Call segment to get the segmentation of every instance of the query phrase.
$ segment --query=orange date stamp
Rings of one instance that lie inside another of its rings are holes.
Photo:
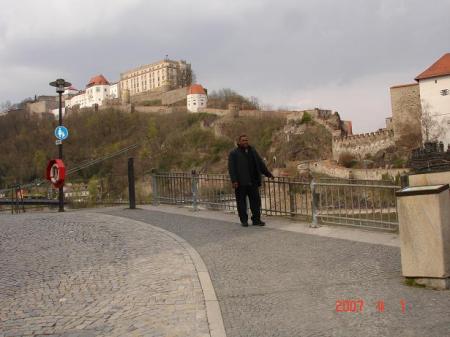
[[[351,299],[347,300],[336,300],[336,305],[335,310],[336,312],[357,313],[363,313],[365,308],[365,301],[362,299]],[[403,314],[407,312],[411,309],[411,304],[407,303],[405,299],[401,299],[397,305]],[[375,302],[375,307],[377,311],[381,313],[385,312],[386,308],[385,301],[383,300],[379,300]]]

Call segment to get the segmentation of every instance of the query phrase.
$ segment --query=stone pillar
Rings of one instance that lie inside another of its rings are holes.
[[[439,185],[408,187],[396,193],[398,200],[398,211],[401,251],[402,274],[410,284],[418,284],[437,289],[448,289],[450,285],[450,204],[449,184]]]

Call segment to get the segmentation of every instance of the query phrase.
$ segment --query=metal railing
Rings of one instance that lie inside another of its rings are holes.
[[[289,177],[276,177],[272,179],[264,179],[260,190],[263,214],[296,217],[311,221],[313,226],[319,223],[345,225],[388,230],[398,230],[398,225],[395,191],[401,187],[383,182],[376,184],[358,183],[351,181],[339,183],[335,183],[324,181],[304,181]],[[228,176],[223,174],[212,174],[152,172],[152,199],[154,204],[162,203],[166,204],[187,205],[196,209],[200,206],[211,209],[236,210],[235,195]]]
[[[25,185],[15,184],[8,188],[0,190],[0,213],[9,212],[9,211],[13,214],[23,213],[31,209],[43,209],[47,207],[58,206],[58,200],[49,199],[47,194],[45,185],[39,184],[29,184]]]
[[[392,230],[398,230],[398,225],[397,208],[395,192],[400,186],[378,184],[378,185],[334,183],[313,182],[314,199],[317,206],[317,210],[316,217],[323,223],[358,226],[360,227]]]

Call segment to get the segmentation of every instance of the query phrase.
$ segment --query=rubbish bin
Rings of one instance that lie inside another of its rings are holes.
[[[439,289],[448,289],[450,282],[450,197],[449,184],[440,185],[407,187],[397,192],[396,191],[398,210],[399,226],[401,246],[401,260],[403,276],[414,279],[416,283]]]

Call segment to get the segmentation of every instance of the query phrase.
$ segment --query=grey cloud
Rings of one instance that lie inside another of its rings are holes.
[[[282,1],[244,1],[229,4],[221,1],[175,1],[158,2],[137,2],[127,8],[111,22],[88,31],[74,32],[65,37],[29,39],[23,37],[8,40],[7,52],[0,56],[0,67],[35,67],[52,78],[59,74],[66,74],[78,87],[83,86],[92,74],[103,73],[111,80],[117,80],[121,72],[132,67],[161,59],[166,54],[175,59],[183,58],[191,62],[199,80],[212,89],[231,86],[247,95],[258,95],[263,102],[279,104],[282,97],[293,99],[294,92],[299,101],[308,101],[302,94],[321,93],[320,89],[331,85],[345,92],[363,78],[368,93],[365,100],[373,93],[373,100],[385,100],[379,111],[379,117],[390,114],[388,90],[390,85],[413,81],[413,77],[450,49],[448,36],[450,0],[437,0],[432,3],[418,0],[380,0],[358,1],[352,0]],[[0,101],[8,99],[16,100],[32,91],[48,91],[46,78],[38,88],[27,89],[12,78],[8,89],[0,89]],[[389,73],[410,73],[410,78],[400,78],[393,83],[378,82],[370,87],[367,78]],[[355,124],[367,129],[371,126],[359,112],[348,110],[340,113],[356,119]],[[337,96],[335,106],[345,106],[346,97]]]

